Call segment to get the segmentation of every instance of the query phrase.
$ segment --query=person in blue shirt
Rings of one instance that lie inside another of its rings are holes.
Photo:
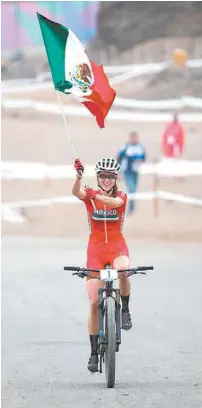
[[[139,179],[139,168],[140,164],[146,160],[146,153],[145,149],[141,143],[139,143],[138,136],[137,132],[132,131],[129,136],[129,140],[121,150],[119,151],[117,159],[118,162],[121,166],[121,170],[123,174],[127,187],[129,193],[136,193]],[[128,215],[131,215],[135,208],[135,200],[129,200],[128,207]]]

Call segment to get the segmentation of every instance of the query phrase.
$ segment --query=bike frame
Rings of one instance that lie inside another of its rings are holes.
[[[101,345],[106,343],[106,341],[104,337],[104,329],[103,325],[104,321],[104,304],[106,300],[108,297],[112,297],[115,303],[116,326],[116,338],[117,352],[121,343],[121,337],[120,318],[121,314],[120,313],[121,308],[120,299],[120,290],[113,287],[113,284],[114,280],[106,280],[104,284],[104,288],[99,288],[98,293],[98,297],[99,301],[98,305],[99,327],[99,344]],[[111,267],[106,267],[106,269],[110,268]],[[106,295],[105,297],[102,295]],[[115,296],[112,295],[115,294]]]
[[[116,352],[119,352],[119,347],[121,343],[121,311],[120,294],[120,290],[113,287],[113,282],[118,279],[118,273],[127,273],[127,276],[130,276],[134,274],[142,274],[146,275],[145,271],[154,269],[153,266],[145,266],[127,269],[117,270],[111,268],[110,265],[106,265],[104,269],[108,269],[109,276],[102,278],[93,276],[88,272],[92,272],[101,273],[105,270],[100,270],[83,268],[75,267],[76,266],[70,267],[71,266],[64,267],[64,270],[76,271],[72,275],[77,275],[82,278],[86,277],[90,277],[94,279],[104,280],[104,288],[98,288],[98,304],[99,332],[98,339],[100,359],[100,373],[102,373],[102,362],[104,362],[104,358],[106,347],[108,343],[108,339],[105,334],[104,321],[106,317],[105,308],[105,303],[109,297],[113,299],[115,304],[115,316],[116,338]],[[117,271],[114,278],[112,272]]]

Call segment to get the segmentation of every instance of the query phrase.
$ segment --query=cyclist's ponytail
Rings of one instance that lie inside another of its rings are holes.
[[[118,188],[116,184],[115,184],[113,188],[112,195],[112,196],[114,199],[117,195]]]

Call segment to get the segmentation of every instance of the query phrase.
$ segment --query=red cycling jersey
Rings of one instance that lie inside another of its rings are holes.
[[[88,220],[90,236],[90,241],[98,241],[104,243],[106,242],[106,237],[108,242],[113,241],[117,241],[123,238],[122,232],[125,215],[127,200],[127,195],[121,191],[117,191],[117,197],[123,198],[123,205],[120,207],[114,209],[106,205],[95,199],[94,202],[95,209],[92,203],[87,197],[83,200],[86,206],[88,216]],[[95,192],[99,195],[99,189]]]
[[[127,195],[119,190],[116,196],[123,199],[123,205],[117,208],[112,208],[104,204],[97,200],[93,200],[94,206],[90,200],[87,197],[83,200],[86,206],[88,216],[89,230],[90,234],[89,239],[87,255],[87,267],[90,268],[100,269],[104,268],[106,264],[110,264],[113,266],[114,259],[121,255],[129,256],[128,249],[125,241],[122,232],[126,209],[127,199]],[[98,189],[96,192],[100,193]]]

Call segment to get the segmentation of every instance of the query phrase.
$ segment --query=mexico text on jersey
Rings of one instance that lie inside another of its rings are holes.
[[[88,199],[84,199],[88,216],[88,220],[90,236],[90,240],[102,242],[105,241],[106,227],[107,231],[108,240],[116,241],[122,238],[122,233],[125,215],[126,210],[127,198],[126,194],[118,190],[117,197],[123,198],[123,205],[118,208],[113,208],[106,206],[102,203],[94,199],[95,209],[92,204]]]

